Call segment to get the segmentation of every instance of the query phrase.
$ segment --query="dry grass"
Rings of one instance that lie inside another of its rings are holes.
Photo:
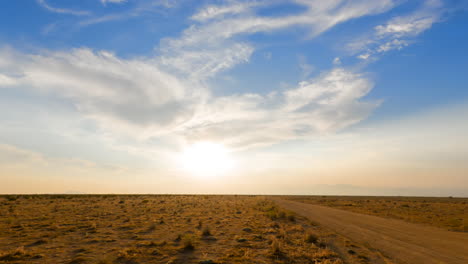
[[[141,263],[203,263],[207,264],[222,263],[319,263],[342,264],[341,258],[324,244],[318,228],[302,218],[278,208],[270,201],[262,197],[244,196],[125,196],[110,195],[90,196],[81,195],[69,196],[62,195],[50,196],[0,196],[0,263],[99,263],[103,264],[118,263],[134,264]]]
[[[453,231],[468,232],[468,198],[455,198],[447,197],[443,198],[425,197],[369,197],[347,196],[286,196],[282,198],[303,202],[324,205],[360,213],[403,220],[408,222],[431,225]]]

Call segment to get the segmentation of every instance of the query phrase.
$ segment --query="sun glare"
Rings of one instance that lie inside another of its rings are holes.
[[[186,148],[181,156],[181,162],[184,169],[185,170],[194,175],[205,177],[218,176],[226,173],[233,169],[234,163],[233,159],[229,156],[229,152],[223,145],[210,142],[198,142]]]

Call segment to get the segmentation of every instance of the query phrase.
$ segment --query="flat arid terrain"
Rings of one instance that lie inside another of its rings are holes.
[[[284,196],[283,198],[305,203],[317,204],[355,212],[365,214],[383,217],[403,220],[407,222],[434,226],[452,231],[464,232],[468,232],[468,198],[436,197],[382,197],[360,196]]]
[[[0,264],[468,264],[468,51],[468,0],[116,0],[3,0],[0,10]]]
[[[10,195],[0,197],[0,263],[125,263],[129,264],[150,263],[323,263],[331,264],[346,263],[467,263],[468,239],[467,233],[448,231],[438,228],[412,224],[397,220],[365,215],[307,203],[301,203],[278,197],[251,196],[175,195]],[[394,239],[402,250],[395,255]],[[298,197],[286,197],[293,200]]]
[[[53,196],[0,196],[0,263],[192,263],[319,263],[336,264],[345,262],[365,263],[374,258],[374,253],[351,243],[346,239],[323,230],[306,219],[276,207],[273,202],[263,197],[245,196],[134,196],[98,195],[94,196],[82,195],[57,195]]]
[[[318,222],[321,226],[343,235],[355,242],[363,244],[369,248],[379,252],[389,260],[394,263],[414,264],[418,263],[425,264],[438,264],[442,263],[453,264],[463,264],[468,263],[468,237],[467,233],[461,232],[453,232],[425,225],[414,224],[399,220],[368,215],[346,211],[329,207],[292,201],[284,199],[276,199],[277,204],[284,208],[291,210],[301,215]]]

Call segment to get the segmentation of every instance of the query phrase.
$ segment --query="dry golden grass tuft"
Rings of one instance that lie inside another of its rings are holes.
[[[71,264],[88,263],[112,264],[117,263],[133,264],[144,263],[202,263],[206,264],[239,263],[330,263],[335,264],[342,263],[341,257],[331,249],[327,247],[320,228],[301,217],[279,208],[271,201],[263,197],[247,196],[124,195],[45,195],[0,196],[0,263],[67,263]]]

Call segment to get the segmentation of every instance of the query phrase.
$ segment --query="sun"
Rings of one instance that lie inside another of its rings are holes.
[[[228,149],[221,144],[206,142],[198,142],[186,148],[180,156],[180,162],[184,170],[194,175],[204,177],[218,176],[226,173],[232,170],[234,166],[234,160],[230,157]]]

